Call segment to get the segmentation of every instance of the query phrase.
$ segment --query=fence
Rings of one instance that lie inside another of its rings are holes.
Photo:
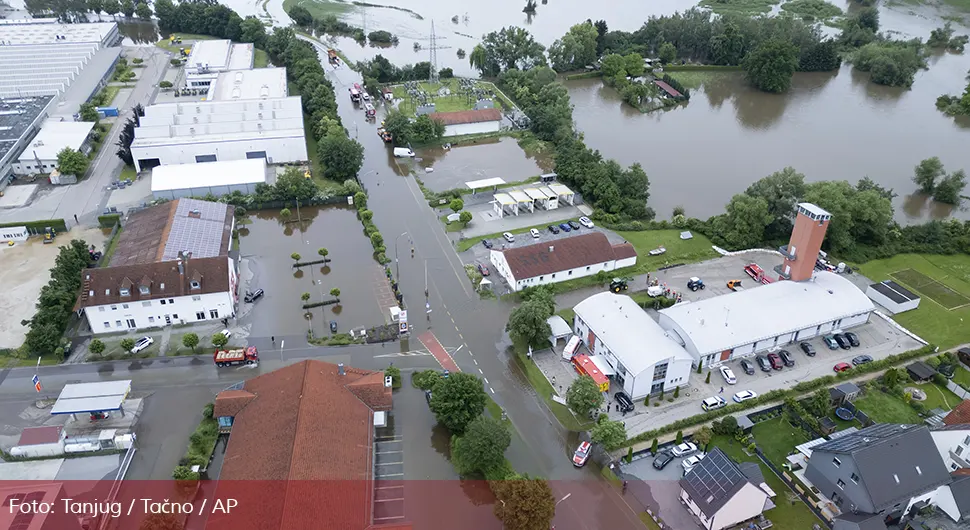
[[[814,502],[802,492],[801,487],[790,479],[787,474],[780,471],[765,457],[760,447],[756,447],[756,453],[759,458],[778,478],[782,480],[784,484],[796,494],[800,500],[806,504],[809,508],[828,528],[832,528],[833,524],[830,520],[823,515],[821,511],[817,509]],[[774,503],[782,502],[779,498]],[[777,492],[780,496],[783,492]]]
[[[962,400],[970,399],[970,392],[959,385],[950,380],[948,380],[946,385],[948,389],[954,393]]]
[[[67,232],[66,223],[64,219],[50,219],[48,220],[13,222],[0,224],[0,227],[13,227],[24,226],[30,235],[42,235],[48,227],[58,232]]]

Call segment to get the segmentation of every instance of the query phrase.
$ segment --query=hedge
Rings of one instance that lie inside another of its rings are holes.
[[[121,216],[120,212],[119,213],[111,214],[102,215],[98,217],[98,221],[101,228],[106,228],[110,229],[120,222]]]
[[[802,382],[789,389],[775,389],[754,399],[696,415],[673,422],[660,428],[645,432],[627,440],[621,447],[626,447],[683,429],[697,426],[727,415],[731,415],[769,403],[783,400],[790,397],[797,398],[804,394],[829,386],[836,382],[880,371],[898,364],[934,353],[936,346],[931,344],[921,348],[889,356],[883,359],[855,367],[835,375],[830,375]]]
[[[4,223],[0,224],[0,228],[7,227],[15,227],[22,226],[26,227],[29,231],[43,234],[46,228],[49,227],[53,228],[56,232],[67,232],[66,223],[64,219],[50,219],[48,220]]]

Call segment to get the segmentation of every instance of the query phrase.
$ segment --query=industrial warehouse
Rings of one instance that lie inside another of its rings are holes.
[[[246,194],[253,194],[258,184],[275,184],[275,177],[269,178],[265,158],[257,158],[200,164],[183,164],[158,166],[152,170],[151,182],[152,194],[155,199],[166,199],[171,200],[187,197],[223,196],[235,192]]]

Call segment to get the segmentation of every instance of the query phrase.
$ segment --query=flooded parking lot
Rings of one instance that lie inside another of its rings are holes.
[[[550,171],[552,166],[551,160],[547,157],[535,157],[527,155],[519,146],[515,138],[507,137],[486,138],[447,149],[441,146],[418,149],[416,169],[425,186],[434,191],[442,191],[459,188],[466,188],[465,182],[493,178],[501,178],[508,182],[521,181]],[[433,172],[427,173],[425,168],[433,168]]]
[[[243,258],[248,259],[253,276],[249,286],[250,290],[265,288],[265,296],[255,304],[251,335],[301,335],[312,329],[315,336],[326,336],[329,332],[328,321],[336,320],[339,332],[346,332],[355,327],[383,325],[384,319],[376,294],[383,270],[372,257],[373,249],[365,235],[353,209],[348,206],[294,207],[289,218],[283,219],[278,210],[253,212],[248,217],[249,223],[239,227],[240,245]],[[312,309],[310,321],[304,318],[302,294],[309,293],[310,303],[333,299],[329,292],[334,288],[340,289],[340,303]],[[291,254],[299,253],[302,261],[320,260],[319,248],[327,248],[330,262],[295,268]]]

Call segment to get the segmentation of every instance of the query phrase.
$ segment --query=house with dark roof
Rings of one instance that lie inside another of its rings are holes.
[[[482,108],[484,109],[449,112],[437,112],[429,114],[430,118],[443,124],[445,128],[444,137],[474,134],[481,134],[499,131],[501,127],[502,113],[499,109],[493,108]]]
[[[833,522],[832,530],[886,530],[887,528],[883,516],[869,513],[853,513],[849,512],[838,516]]]
[[[948,485],[940,488],[934,497],[932,504],[948,515],[954,522],[961,524],[963,528],[970,527],[970,472],[955,472],[951,474],[952,482]],[[959,471],[968,471],[966,468]]]
[[[581,235],[563,238],[544,243],[499,249],[490,251],[490,260],[498,273],[503,276],[513,291],[519,291],[527,287],[555,283],[597,274],[602,271],[610,271],[635,265],[637,260],[636,249],[629,243],[611,244],[606,235],[600,232],[588,232]]]
[[[906,366],[906,369],[910,377],[917,382],[923,382],[931,380],[937,372],[934,368],[924,361],[916,361]]]
[[[229,435],[219,479],[217,496],[239,497],[239,512],[209,518],[207,530],[280,529],[322,529],[359,530],[385,528],[410,529],[401,512],[390,514],[381,508],[376,483],[376,430],[392,407],[392,389],[382,373],[314,360],[305,360],[246,381],[218,394],[214,406],[214,416]]]
[[[841,406],[857,397],[860,392],[860,388],[853,382],[845,382],[829,389],[830,399],[833,406]]]
[[[233,317],[238,299],[236,292],[238,280],[237,250],[232,248],[232,234],[235,224],[233,207],[225,204],[182,198],[133,213],[122,223],[124,227],[107,267],[82,270],[82,288],[74,310],[84,314],[93,333],[106,333]]]
[[[775,507],[770,498],[776,495],[766,483],[758,464],[750,462],[736,463],[719,448],[715,448],[679,481],[681,489],[680,500],[706,530],[718,530],[731,527],[758,517],[765,511]]]
[[[877,424],[814,446],[805,471],[805,478],[844,513],[869,514],[885,516],[893,513],[908,514],[912,508],[931,502],[938,489],[949,484],[951,479],[940,457],[928,427],[917,425]]]

